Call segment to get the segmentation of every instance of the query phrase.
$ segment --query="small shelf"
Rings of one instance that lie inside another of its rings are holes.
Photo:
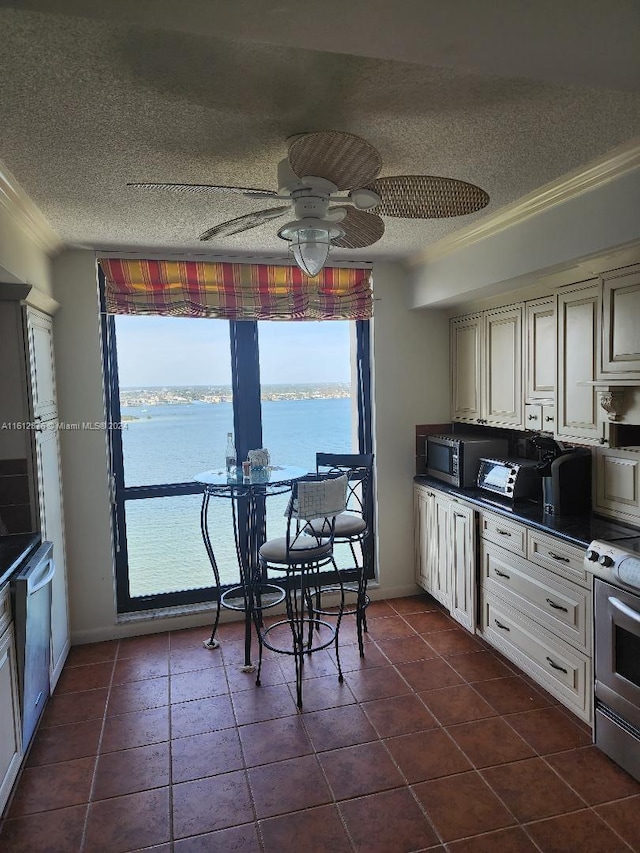
[[[601,380],[585,381],[578,381],[576,385],[583,386],[592,386],[605,388],[608,387],[640,387],[640,380],[634,379],[599,379]]]
[[[577,385],[593,387],[597,390],[600,406],[607,414],[609,422],[617,422],[622,416],[629,403],[627,399],[627,389],[633,392],[640,387],[640,381],[631,379],[599,379],[593,380],[578,381]]]

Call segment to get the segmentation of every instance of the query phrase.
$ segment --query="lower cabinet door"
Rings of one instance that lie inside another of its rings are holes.
[[[485,639],[532,677],[578,716],[587,722],[592,723],[592,666],[591,659],[535,623],[525,615],[488,592],[483,588],[481,592],[481,632]]]
[[[431,579],[431,594],[450,611],[451,609],[451,576],[449,566],[449,510],[450,502],[447,496],[436,495],[434,502],[430,508],[428,538],[429,536],[429,560]]]
[[[11,623],[0,638],[0,814],[7,801],[19,769],[22,758],[22,741],[16,661],[13,628]]]
[[[475,512],[470,508],[452,501],[449,506],[449,530],[448,535],[451,590],[451,614],[459,623],[472,632],[475,632],[476,618],[476,595],[475,546]]]
[[[434,499],[433,495],[430,496],[426,489],[420,486],[414,486],[414,526],[415,548],[415,575],[416,583],[427,591],[431,592],[431,577],[429,561],[429,542],[428,538],[429,532],[428,516],[429,512],[429,502]]]

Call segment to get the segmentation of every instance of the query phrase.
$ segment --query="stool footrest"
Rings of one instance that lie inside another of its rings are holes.
[[[370,596],[365,592],[363,608],[359,608],[357,604],[351,605],[345,605],[342,611],[342,615],[352,615],[356,613],[361,609],[364,610],[370,603]],[[341,587],[337,586],[327,586],[322,588],[322,593],[341,593]],[[344,585],[344,591],[345,595],[349,593],[354,594],[358,594],[358,589]],[[329,611],[317,608],[314,607],[314,613],[325,615],[333,615],[333,611]]]
[[[254,587],[253,591],[254,603],[254,609],[261,610],[267,609],[278,605],[284,600],[286,593],[282,588],[274,584],[261,584],[257,587]],[[245,596],[244,588],[239,585],[226,590],[221,596],[220,601],[221,605],[227,609],[241,612],[245,612]],[[265,603],[262,600],[263,597],[275,595],[275,600],[271,600]],[[229,599],[240,599],[240,604],[232,604]]]
[[[305,617],[297,621],[296,626],[302,629],[308,626],[316,630],[321,627],[325,627],[330,631],[330,635],[326,640],[321,643],[312,645],[304,644],[302,651],[306,654],[321,650],[335,643],[336,639],[337,626],[329,624],[328,622],[314,618]],[[269,641],[268,636],[271,631],[284,626],[291,627],[289,620],[285,619],[272,624],[261,633],[261,641],[265,647],[274,652],[293,656],[300,653],[292,648],[283,648],[275,645]]]

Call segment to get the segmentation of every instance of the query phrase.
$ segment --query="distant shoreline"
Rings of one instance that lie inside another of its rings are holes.
[[[145,407],[161,405],[187,405],[196,403],[213,404],[232,402],[232,392],[230,386],[165,386],[161,387],[147,386],[148,387],[120,388],[120,402],[123,407]],[[344,399],[352,396],[350,383],[309,383],[307,384],[284,384],[262,385],[261,401],[291,401],[313,399]]]

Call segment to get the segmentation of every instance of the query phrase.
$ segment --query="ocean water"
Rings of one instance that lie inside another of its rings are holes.
[[[122,415],[126,427],[122,432],[126,486],[189,482],[201,471],[223,468],[227,432],[233,431],[232,403],[193,403],[122,407]],[[132,596],[205,587],[211,585],[213,577],[200,532],[201,495],[131,500],[125,504],[130,585]],[[316,451],[352,453],[352,400],[348,398],[315,398],[311,399],[266,401],[262,402],[263,446],[268,447],[273,465],[292,465],[314,471]],[[221,498],[210,501],[209,530],[223,583],[235,583],[238,577],[230,501]],[[267,499],[267,536],[283,535],[287,495]]]

